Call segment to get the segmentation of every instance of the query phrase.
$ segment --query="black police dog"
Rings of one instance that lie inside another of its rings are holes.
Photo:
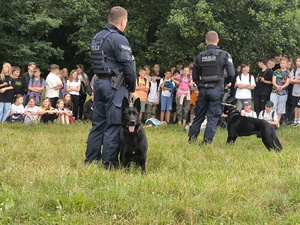
[[[136,165],[141,167],[142,171],[142,175],[146,173],[146,163],[148,144],[146,135],[139,117],[141,107],[139,98],[134,101],[133,105],[130,104],[127,98],[124,97],[122,104],[122,115],[121,120],[122,126],[120,134],[120,159],[122,166],[128,170],[130,165],[130,161],[136,162]]]
[[[269,151],[272,149],[278,151],[282,150],[282,146],[276,134],[275,128],[266,121],[265,120],[248,117],[241,116],[239,112],[234,105],[226,104],[225,103],[224,112],[227,116],[228,114],[227,121],[227,126],[228,134],[227,143],[234,143],[238,136],[247,136],[255,134],[261,139],[265,146]]]

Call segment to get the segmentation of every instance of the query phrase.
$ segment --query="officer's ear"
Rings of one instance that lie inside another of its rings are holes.
[[[127,25],[127,16],[125,17],[123,17],[120,22],[121,27],[122,27],[121,31],[123,32],[125,29]]]

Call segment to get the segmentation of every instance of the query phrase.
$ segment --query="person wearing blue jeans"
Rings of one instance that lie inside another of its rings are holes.
[[[0,76],[0,120],[1,122],[5,122],[9,116],[11,108],[11,104],[13,99],[13,83],[14,81],[12,77],[12,72],[11,65],[8,63],[4,63],[2,69]]]

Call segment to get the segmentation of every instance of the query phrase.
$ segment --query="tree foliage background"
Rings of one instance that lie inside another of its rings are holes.
[[[138,66],[149,64],[159,63],[164,67],[172,66],[178,60],[182,60],[187,63],[193,59],[197,53],[205,48],[204,42],[206,31],[215,29],[220,35],[220,47],[230,52],[236,65],[243,62],[254,64],[258,58],[265,56],[269,58],[276,52],[290,53],[294,58],[300,53],[299,48],[300,26],[300,4],[298,0],[229,0],[225,1],[219,0],[168,0],[162,1],[124,0],[120,1],[94,0],[34,0],[30,1],[18,0],[0,1],[0,62],[9,62],[13,65],[17,65],[24,69],[29,61],[36,61],[42,69],[47,70],[50,64],[55,63],[65,67],[71,68],[78,63],[84,63],[88,69],[90,65],[89,45],[93,36],[101,29],[106,22],[109,9],[113,6],[119,5],[125,7],[129,13],[129,20],[126,35],[132,47]]]

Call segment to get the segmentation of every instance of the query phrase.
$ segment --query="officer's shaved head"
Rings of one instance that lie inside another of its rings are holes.
[[[114,24],[120,22],[121,19],[127,18],[127,10],[122,7],[118,6],[116,6],[112,8],[111,9],[108,16],[108,22]]]
[[[206,38],[206,43],[209,44],[217,44],[219,40],[219,38],[217,32],[213,31],[209,31],[208,33],[207,31]]]

